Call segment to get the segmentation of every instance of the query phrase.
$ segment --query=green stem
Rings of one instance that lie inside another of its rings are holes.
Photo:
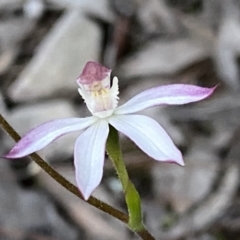
[[[129,223],[128,221],[129,228],[133,230],[138,232],[143,231],[144,227],[142,223],[142,219],[141,204],[140,197],[136,189],[130,180],[123,160],[121,151],[119,143],[119,139],[117,130],[110,126],[110,130],[106,146],[107,152],[109,156],[112,161],[121,182],[125,195],[126,203],[128,208],[129,216]]]
[[[142,239],[147,240],[155,240],[153,236],[146,230],[142,222],[142,218],[141,203],[140,197],[134,185],[130,180],[124,163],[120,146],[119,142],[119,138],[117,130],[110,125],[110,130],[106,146],[107,152],[109,156],[112,161],[120,180],[123,187],[124,193],[129,215],[128,227],[133,231],[137,233]]]

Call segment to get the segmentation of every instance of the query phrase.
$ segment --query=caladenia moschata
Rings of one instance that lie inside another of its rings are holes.
[[[110,78],[111,70],[95,62],[87,62],[81,74],[77,80],[78,90],[85,102],[92,116],[84,118],[72,118],[58,119],[44,123],[27,133],[12,149],[5,157],[13,159],[23,157],[43,148],[62,135],[75,131],[84,130],[76,140],[74,151],[74,162],[77,185],[85,200],[88,200],[95,188],[100,184],[103,174],[103,169],[105,154],[105,148],[113,163],[123,187],[124,192],[129,214],[129,220],[128,224],[129,228],[136,232],[140,232],[144,230],[142,222],[142,218],[140,198],[138,193],[128,176],[122,156],[119,144],[118,131],[129,137],[139,148],[156,161],[172,162],[184,167],[182,155],[164,129],[154,119],[135,113],[147,108],[159,105],[180,105],[199,101],[206,98],[212,94],[215,88],[205,88],[192,85],[182,84],[175,84],[157,87],[150,89],[138,94],[121,106],[118,107],[118,96],[119,92],[118,83],[118,78],[114,77],[111,84]]]

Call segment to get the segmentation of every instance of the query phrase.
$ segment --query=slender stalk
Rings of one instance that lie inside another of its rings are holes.
[[[153,240],[154,239],[148,231],[144,227],[142,220],[141,202],[140,197],[134,185],[130,180],[124,163],[120,146],[119,142],[119,138],[117,130],[110,126],[110,130],[106,146],[107,152],[109,156],[112,161],[117,173],[123,188],[125,196],[127,206],[129,214],[129,220],[128,224],[129,228],[138,234],[143,239]]]
[[[85,201],[82,197],[82,196],[78,188],[66,179],[56,171],[36,153],[30,154],[30,158],[37,164],[49,175],[56,181],[65,188],[72,193],[81,199]],[[103,202],[93,197],[90,197],[88,201],[87,201],[89,204],[114,217],[125,223],[129,222],[128,221],[128,216],[122,212]],[[0,115],[0,124],[2,127],[16,142],[20,140],[21,138],[19,135],[11,126],[1,114]]]

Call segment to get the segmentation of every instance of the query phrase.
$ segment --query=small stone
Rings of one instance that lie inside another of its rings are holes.
[[[14,61],[19,53],[20,49],[20,44],[23,40],[32,30],[35,27],[36,21],[24,18],[25,17],[20,17],[16,18],[11,18],[0,22],[0,74],[2,74],[6,72],[13,65],[11,65]]]
[[[55,25],[39,47],[35,55],[29,64],[11,86],[8,90],[8,94],[12,100],[17,102],[30,101],[42,98],[57,96],[61,95],[68,96],[76,93],[76,79],[81,71],[86,62],[90,60],[97,61],[100,56],[101,33],[99,27],[93,22],[84,17],[76,10],[69,10]]]
[[[148,36],[148,35],[153,34],[171,34],[175,33],[180,30],[179,29],[178,22],[175,15],[173,13],[171,9],[166,6],[166,1],[162,0],[151,0],[147,1],[143,0],[138,0],[138,9],[136,13],[136,16],[138,20],[140,25],[143,29],[144,34]]]
[[[24,0],[1,0],[0,3],[0,9],[12,8],[16,6],[20,6],[19,5],[21,6],[23,4]]]
[[[214,94],[209,98],[193,105],[190,105],[167,108],[168,115],[173,119],[179,121],[214,121],[222,122],[224,124],[229,125],[228,128],[230,129],[239,125],[240,111],[239,112],[240,106],[240,99],[238,95],[239,94],[235,94],[225,92],[217,96]]]
[[[15,215],[18,221],[19,228],[24,229],[30,232],[34,232],[38,233],[45,232],[45,234],[49,232],[51,236],[57,239],[69,239],[73,240],[77,239],[77,230],[63,219],[60,216],[56,209],[56,208],[51,200],[47,195],[40,191],[29,191],[21,189],[20,194],[18,201],[18,211]]]
[[[77,225],[83,227],[85,230],[87,235],[86,239],[110,240],[116,240],[129,239],[127,236],[127,232],[123,225],[119,225],[119,222],[102,212],[80,200],[75,195],[71,194],[64,188],[51,178],[46,177],[46,173],[42,172],[39,175],[39,179],[48,191],[54,194],[54,195],[62,205],[66,207],[69,215]],[[93,195],[102,200],[113,206],[116,204],[112,195],[108,194],[104,188],[102,184],[94,191]],[[60,167],[56,170],[69,181],[76,186],[75,173],[73,168]],[[95,227],[91,226],[93,222]]]
[[[43,0],[28,0],[24,5],[23,10],[24,8],[24,12],[27,17],[31,19],[38,18],[41,16],[44,11],[44,5],[42,1]]]
[[[47,232],[51,237],[56,237],[56,239],[69,239],[73,240],[77,238],[77,230],[73,227],[69,225],[66,221],[62,219],[51,200],[47,195],[40,192],[25,190],[22,189],[13,181],[10,182],[5,179],[0,184],[0,189],[1,193],[0,198],[0,204],[1,208],[0,213],[1,228],[4,232],[5,229],[11,237],[11,232],[18,232],[17,239],[27,239],[26,235],[30,235],[35,233],[40,236],[44,233],[45,237]]]
[[[240,17],[238,9],[232,9],[232,14],[228,14],[224,19],[221,24],[217,41],[216,46],[216,50],[215,59],[218,73],[222,80],[226,82],[226,84],[234,90],[239,90],[240,86],[239,77],[239,67],[238,63],[237,58],[240,54],[240,24],[239,17]]]
[[[155,165],[152,170],[154,181],[154,188],[158,198],[164,202],[170,203],[173,208],[178,212],[184,212],[188,209],[194,204],[203,199],[210,191],[218,172],[219,167],[218,160],[214,154],[211,150],[211,146],[203,139],[198,139],[194,146],[186,157],[184,157],[186,166],[182,167],[168,163],[159,165]]]
[[[205,59],[211,55],[210,50],[208,44],[204,44],[203,42],[193,39],[189,38],[180,39],[173,41],[165,41],[161,39],[151,42],[144,46],[136,53],[130,57],[124,60],[118,69],[117,68],[118,75],[128,79],[129,78],[136,78],[138,77],[159,75],[174,74],[179,71],[188,66],[195,63]]]
[[[0,110],[1,114],[5,114],[6,112],[6,107],[4,101],[4,99],[1,93],[0,94]]]
[[[113,22],[115,18],[115,16],[110,6],[109,5],[109,0],[97,0],[99,1],[91,0],[47,0],[51,3],[59,8],[76,9],[78,9],[79,13],[81,10],[84,14],[93,16],[97,18],[99,18],[107,22]]]

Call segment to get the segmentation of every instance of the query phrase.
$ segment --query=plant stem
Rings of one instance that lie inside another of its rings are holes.
[[[107,152],[109,156],[112,161],[117,173],[123,188],[126,202],[129,214],[129,220],[128,225],[130,229],[136,232],[140,236],[144,239],[154,239],[145,229],[143,225],[142,220],[141,202],[140,197],[136,189],[133,184],[130,180],[124,163],[120,146],[119,142],[119,138],[117,130],[110,125],[110,130],[106,146]]]
[[[38,155],[38,154],[34,153],[30,155],[30,158],[37,164],[49,175],[56,181],[65,188],[72,193],[81,199],[85,201],[82,197],[82,196],[78,188],[66,179],[56,171],[45,161]],[[128,221],[128,216],[122,212],[99,200],[93,197],[90,197],[88,201],[87,201],[89,204],[114,217],[125,223],[129,222]],[[16,142],[20,140],[21,138],[19,135],[11,126],[1,114],[0,115],[0,124],[2,127]]]

